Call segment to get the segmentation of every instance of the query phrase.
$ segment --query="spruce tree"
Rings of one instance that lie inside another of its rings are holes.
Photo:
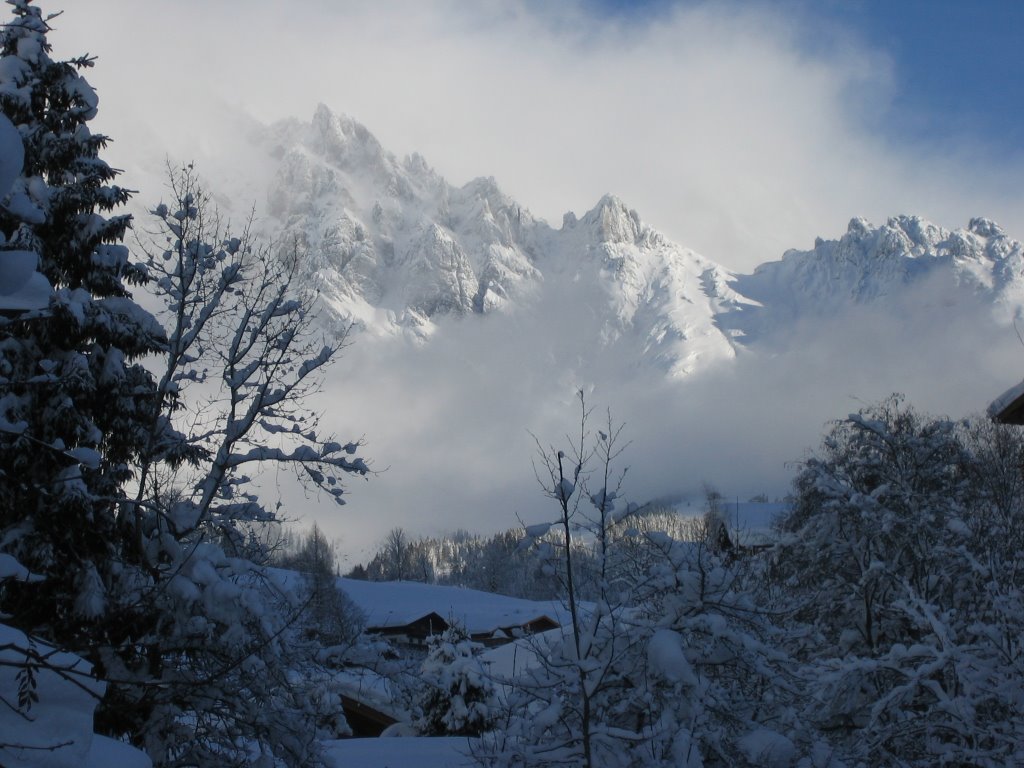
[[[121,564],[136,535],[129,520],[118,520],[119,503],[137,457],[144,426],[152,421],[154,380],[136,360],[162,347],[163,331],[132,299],[127,286],[145,281],[145,271],[133,263],[122,241],[131,217],[107,214],[125,203],[130,192],[111,183],[118,173],[99,157],[109,139],[92,133],[87,124],[96,114],[98,98],[81,73],[94,63],[87,57],[54,62],[47,38],[51,20],[28,0],[9,0],[14,16],[0,32],[0,108],[19,133],[24,149],[23,169],[0,203],[0,251],[35,252],[39,271],[53,288],[45,308],[4,312],[0,320],[0,548],[46,579],[38,584],[6,583],[0,588],[0,611],[16,626],[83,654],[101,643],[122,642],[114,637],[130,622],[110,620],[117,609]]]

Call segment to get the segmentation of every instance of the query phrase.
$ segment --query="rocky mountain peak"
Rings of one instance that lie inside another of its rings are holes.
[[[979,217],[969,219],[968,230],[973,233],[986,238],[993,237],[1004,236],[1004,232],[998,224],[990,219]]]
[[[795,322],[837,315],[850,305],[890,304],[901,300],[933,277],[939,277],[948,295],[942,300],[954,303],[959,290],[965,299],[988,301],[997,315],[1012,316],[1024,303],[1024,255],[1021,243],[1006,237],[996,223],[984,218],[971,219],[967,227],[949,231],[918,216],[896,216],[877,227],[861,217],[852,219],[845,234],[837,240],[816,239],[812,251],[789,250],[780,261],[761,264],[752,275],[738,275],[731,286],[738,292],[761,305],[716,318],[721,327],[739,332],[750,342],[768,335],[781,340]]]
[[[867,235],[871,229],[871,226],[868,220],[863,217],[854,217],[848,222],[847,234],[857,237]]]
[[[630,209],[617,197],[611,194],[605,194],[596,206],[584,215],[580,223],[595,230],[599,243],[637,243],[641,238],[644,227],[636,211]]]
[[[380,156],[384,149],[370,131],[363,125],[347,115],[334,113],[325,105],[321,103],[317,107],[312,118],[311,125],[314,142],[320,144],[326,152],[332,151],[344,155],[352,151],[352,147],[357,147],[364,153]]]

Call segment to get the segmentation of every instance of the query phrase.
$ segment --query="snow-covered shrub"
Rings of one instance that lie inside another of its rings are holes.
[[[1001,429],[964,426],[922,416],[895,397],[834,424],[818,455],[806,461],[796,481],[797,499],[793,514],[781,523],[782,541],[775,554],[775,582],[804,631],[793,649],[805,662],[809,680],[807,718],[845,747],[850,758],[871,764],[996,766],[1020,763],[1024,731],[1024,575],[1013,542],[1021,523],[1019,463],[1008,473],[1006,464],[1018,461],[1022,449]]]
[[[415,723],[418,730],[427,735],[477,735],[487,730],[493,725],[495,717],[495,693],[493,684],[477,656],[483,646],[472,641],[466,631],[457,624],[453,624],[441,634],[429,638],[429,650],[421,668],[421,680],[424,688],[417,704],[420,713]]]
[[[781,632],[762,600],[759,563],[753,558],[724,557],[704,542],[675,541],[666,536],[647,534],[664,558],[651,568],[640,604],[646,642],[640,686],[649,708],[644,730],[647,741],[644,751],[656,765],[735,766],[795,765],[797,757],[831,752],[815,732],[800,720],[802,681],[797,663],[784,652]],[[823,757],[806,765],[835,765]]]
[[[807,598],[800,604],[803,617],[811,619],[834,647],[871,654],[912,637],[904,615],[892,605],[903,593],[906,582],[925,600],[950,595],[956,586],[943,564],[951,532],[960,523],[969,490],[961,471],[964,455],[953,422],[923,417],[895,396],[836,423],[823,442],[819,455],[807,459],[794,482],[796,492],[793,512],[779,522],[782,543],[777,555],[778,575],[786,587]]]
[[[559,585],[572,619],[563,632],[542,636],[533,652],[539,663],[506,683],[505,716],[498,735],[486,742],[483,751],[493,764],[575,762],[588,768],[618,761],[637,736],[630,727],[613,728],[610,723],[630,708],[629,697],[620,695],[627,686],[638,639],[624,619],[630,601],[627,578],[610,555],[613,525],[634,511],[633,505],[622,505],[620,498],[625,471],[614,466],[622,454],[621,426],[614,424],[609,411],[606,421],[592,433],[589,424],[592,413],[581,390],[576,393],[580,407],[579,432],[565,438],[564,449],[538,444],[534,471],[546,497],[552,501],[558,517],[550,521],[527,526],[521,548],[533,547],[542,565],[542,572]],[[593,554],[585,569],[577,558],[581,538],[588,538]],[[580,582],[589,582],[594,603],[584,605]]]
[[[581,764],[585,758],[583,748],[584,720],[589,720],[589,759],[598,766],[789,766],[806,757],[805,766],[840,766],[832,749],[815,729],[801,719],[803,687],[800,666],[784,652],[780,630],[761,604],[756,564],[733,558],[725,560],[702,542],[676,541],[661,533],[649,532],[648,552],[661,554],[646,573],[637,575],[630,605],[603,612],[585,604],[581,613],[581,653],[577,654],[574,636],[568,629],[556,630],[526,641],[535,661],[502,683],[502,716],[481,747],[481,759],[493,766]]]
[[[658,517],[619,503],[622,474],[615,476],[610,465],[620,456],[619,429],[610,422],[590,435],[585,404],[579,432],[567,451],[542,450],[539,474],[547,495],[557,503],[561,515],[554,523],[527,526],[527,537],[569,594],[571,625],[527,640],[530,661],[501,682],[502,713],[494,729],[482,738],[476,757],[490,766],[687,766],[800,766],[804,768],[842,768],[836,751],[805,716],[806,679],[800,664],[786,651],[786,635],[773,610],[779,596],[767,588],[762,555],[729,547],[721,535],[721,521],[711,514],[697,526],[680,527],[677,518],[664,521],[679,539],[657,529]],[[571,545],[585,531],[592,554],[593,601],[580,601]],[[555,547],[563,549],[561,559],[550,556]],[[550,530],[559,530],[559,540],[552,540]]]
[[[489,766],[587,764],[598,766],[634,765],[646,737],[641,730],[646,706],[635,683],[642,675],[644,631],[618,611],[600,615],[585,608],[581,614],[580,652],[570,628],[555,629],[524,641],[535,661],[508,679],[501,679],[501,703],[497,725],[482,743],[480,758]]]
[[[732,557],[729,562],[715,552],[717,528],[710,525],[698,532],[684,531],[684,542],[652,529],[634,506],[620,505],[621,477],[611,467],[621,453],[619,429],[610,422],[590,436],[583,396],[581,430],[568,451],[543,450],[541,480],[562,514],[554,524],[530,526],[525,530],[568,592],[572,626],[531,639],[533,663],[503,682],[503,717],[482,743],[479,757],[489,765],[678,766],[788,765],[814,748],[815,736],[799,723],[797,666],[774,646],[777,636],[766,613],[756,604],[757,583],[743,578],[747,564]],[[589,573],[572,568],[574,532],[587,532],[593,557]],[[592,580],[594,601],[579,600],[577,577],[584,572]],[[560,540],[551,542],[549,528],[559,531]],[[562,550],[560,560],[550,556],[556,546]]]

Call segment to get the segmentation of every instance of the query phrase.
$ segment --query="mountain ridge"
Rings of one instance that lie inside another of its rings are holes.
[[[750,274],[736,274],[711,259],[669,240],[613,194],[606,194],[582,216],[566,212],[560,228],[553,228],[503,192],[493,177],[478,177],[459,187],[452,186],[415,152],[399,161],[361,124],[320,104],[309,124],[294,119],[270,127],[268,145],[278,164],[268,200],[268,211],[288,237],[297,237],[307,254],[304,279],[318,290],[334,323],[353,323],[373,336],[429,339],[446,318],[529,310],[540,296],[551,292],[591,304],[601,325],[603,343],[626,342],[639,351],[639,359],[678,378],[774,340],[778,344],[795,322],[834,315],[847,306],[881,306],[937,275],[946,275],[959,290],[990,302],[1003,323],[1014,320],[1024,305],[1024,249],[989,219],[972,218],[965,229],[948,230],[917,216],[895,216],[878,227],[856,216],[837,240],[817,239],[812,250],[787,250],[779,260],[762,263]]]

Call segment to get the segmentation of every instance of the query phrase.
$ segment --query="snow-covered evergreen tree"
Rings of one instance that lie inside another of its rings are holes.
[[[98,641],[119,643],[124,622],[117,616],[118,598],[125,590],[121,566],[125,530],[120,524],[118,505],[139,455],[155,401],[154,380],[136,360],[164,348],[164,331],[131,298],[126,285],[143,282],[146,270],[132,262],[122,240],[131,217],[108,214],[127,200],[128,191],[111,184],[117,173],[99,156],[108,139],[88,129],[97,107],[97,96],[80,72],[93,64],[86,56],[66,62],[51,59],[49,18],[27,0],[10,0],[14,17],[0,29],[0,108],[17,130],[23,146],[23,168],[0,203],[0,260],[27,252],[52,289],[45,306],[4,312],[0,320],[0,548],[46,579],[38,584],[4,583],[0,602],[11,623],[70,649],[88,653]]]
[[[421,679],[426,686],[417,704],[420,712],[415,725],[424,735],[477,735],[489,729],[495,721],[495,692],[493,684],[477,655],[482,648],[480,644],[472,642],[466,630],[454,623],[441,634],[429,639],[430,648],[421,668]]]

